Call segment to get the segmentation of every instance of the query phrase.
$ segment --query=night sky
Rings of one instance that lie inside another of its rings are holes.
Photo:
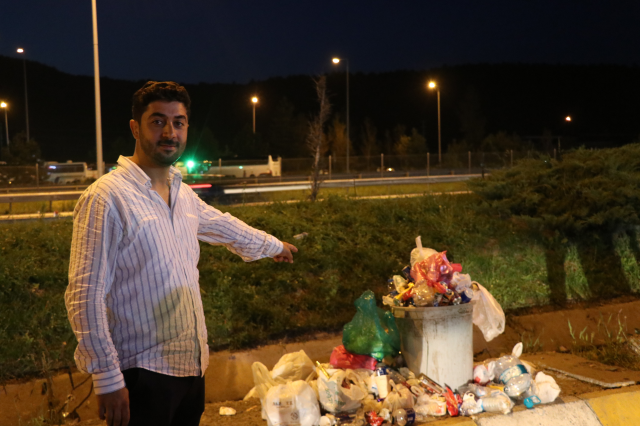
[[[640,52],[640,2],[570,0],[470,1],[325,1],[275,0],[271,1],[167,0],[98,0],[98,19],[101,75],[113,78],[171,80],[187,83],[210,82],[246,82],[270,77],[300,74],[318,74],[332,69],[331,56],[336,55],[349,58],[351,72],[379,72],[403,69],[426,69],[447,64],[518,62],[584,64],[638,64]],[[16,56],[16,47],[25,47],[28,58],[73,74],[93,75],[91,1],[53,0],[5,1],[0,10],[0,55]]]

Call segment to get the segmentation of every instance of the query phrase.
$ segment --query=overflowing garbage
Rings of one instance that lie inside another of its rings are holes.
[[[490,341],[504,331],[505,321],[504,313],[500,305],[485,287],[471,279],[470,274],[462,274],[462,264],[450,263],[446,256],[446,252],[438,252],[430,248],[423,248],[420,235],[416,239],[416,248],[410,253],[410,264],[402,270],[402,275],[395,275],[388,280],[389,294],[382,297],[383,304],[392,307],[437,307],[455,305],[474,302],[473,323],[478,326],[483,333],[486,341]]]
[[[434,417],[472,416],[483,412],[509,414],[517,403],[530,408],[555,401],[561,389],[550,375],[535,371],[535,366],[521,360],[522,343],[515,345],[511,354],[473,365],[472,354],[464,367],[453,360],[447,368],[464,370],[463,379],[453,388],[430,377],[423,363],[416,363],[416,354],[402,354],[402,348],[413,348],[404,340],[410,338],[399,331],[394,314],[377,306],[374,293],[366,290],[355,302],[357,313],[343,329],[343,345],[334,348],[328,363],[313,362],[303,351],[284,355],[270,372],[263,363],[255,362],[252,367],[255,387],[244,398],[260,397],[263,418],[271,426],[351,426],[411,425],[425,422]],[[473,310],[472,321],[479,327],[488,342],[504,331],[505,318],[502,308],[486,289],[462,272],[462,265],[449,263],[445,253],[422,247],[420,236],[411,255],[411,264],[389,281],[389,294],[383,297],[383,303],[394,310],[433,309],[444,313],[443,307],[471,303]],[[408,367],[405,358],[413,363],[413,370]]]
[[[283,356],[270,373],[262,363],[254,363],[253,370],[256,387],[245,398],[259,395],[262,405],[262,415],[269,426],[351,426],[412,425],[428,421],[430,417],[459,416],[472,416],[483,412],[509,414],[516,404],[522,404],[529,408],[552,402],[559,396],[560,389],[552,376],[536,371],[534,366],[520,360],[522,344],[518,343],[511,354],[479,364],[473,369],[473,380],[455,390],[436,382],[424,374],[414,372],[402,366],[402,356],[395,357],[393,364],[377,361],[371,356],[350,353],[343,345],[334,348],[330,363],[314,365],[303,351]],[[338,368],[346,362],[355,368]]]

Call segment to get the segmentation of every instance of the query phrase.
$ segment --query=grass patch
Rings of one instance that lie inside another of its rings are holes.
[[[220,208],[255,226],[296,245],[300,249],[294,264],[279,264],[267,259],[247,264],[224,248],[201,244],[200,284],[209,335],[209,344],[214,348],[247,348],[277,337],[315,330],[336,330],[352,319],[355,312],[353,302],[365,289],[372,289],[379,299],[387,289],[386,280],[406,266],[416,236],[421,235],[424,246],[447,251],[449,258],[463,264],[463,270],[488,288],[505,309],[541,304],[548,302],[548,290],[543,252],[515,230],[509,221],[477,215],[475,196],[469,195],[360,200],[330,195],[322,202],[273,203],[269,205]],[[72,222],[68,219],[0,225],[0,381],[40,370],[43,351],[51,368],[72,365],[76,342],[68,324],[63,298],[67,280]],[[580,297],[586,284],[574,254],[570,253],[567,261],[569,294]],[[624,237],[617,242],[630,282],[639,282],[639,271]],[[292,236],[304,232],[309,233],[307,238],[296,242]]]
[[[48,201],[34,202],[12,203],[10,206],[9,203],[0,203],[0,215],[17,214],[24,214],[43,213],[56,211],[60,212],[71,211],[75,208],[76,202],[75,200],[65,200],[63,201],[54,201],[50,204]]]

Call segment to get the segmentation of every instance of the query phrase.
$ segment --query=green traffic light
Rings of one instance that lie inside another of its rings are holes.
[[[190,160],[188,161],[187,162],[187,167],[189,168],[193,168],[195,165],[194,161]]]

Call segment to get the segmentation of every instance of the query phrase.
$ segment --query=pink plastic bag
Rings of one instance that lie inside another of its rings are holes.
[[[460,264],[451,264],[446,257],[446,251],[434,254],[421,261],[415,263],[411,270],[411,275],[415,282],[425,281],[430,286],[434,288],[440,293],[446,293],[447,287],[450,283],[454,272],[460,272],[462,268]]]
[[[343,345],[334,348],[330,358],[330,363],[334,368],[347,369],[364,369],[375,370],[377,362],[373,357],[366,355],[359,355],[348,352]]]

